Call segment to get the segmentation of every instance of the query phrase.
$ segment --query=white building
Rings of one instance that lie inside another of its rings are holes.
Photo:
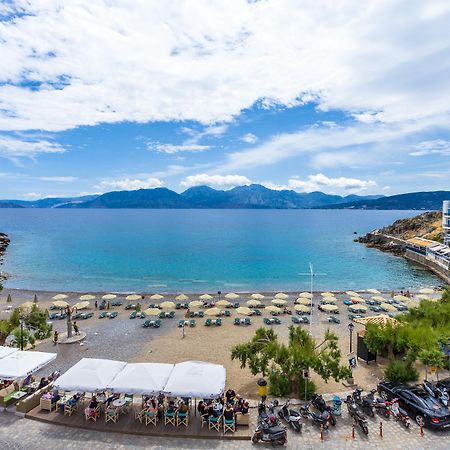
[[[444,243],[445,245],[450,246],[450,201],[448,200],[443,202],[443,225]]]

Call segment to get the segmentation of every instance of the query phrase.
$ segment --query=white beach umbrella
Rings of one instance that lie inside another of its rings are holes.
[[[198,308],[203,306],[203,302],[197,300],[193,300],[195,301],[192,301],[188,304],[189,308]]]
[[[281,309],[273,305],[270,305],[265,307],[265,310],[272,312],[278,313],[281,312]]]
[[[112,300],[116,298],[118,296],[114,294],[106,294],[102,296],[102,299],[107,300]]]
[[[367,307],[367,306],[360,304],[353,304],[355,305],[350,305],[348,308],[349,311],[358,312],[366,312],[368,308]]]
[[[205,312],[206,315],[211,316],[217,316],[221,314],[221,309],[217,308],[214,307],[214,308],[207,309]]]
[[[184,301],[189,299],[189,297],[188,296],[184,294],[181,294],[177,296],[174,298],[178,301]]]
[[[131,295],[127,295],[126,298],[127,301],[134,301],[139,300],[141,299],[141,295],[135,294],[129,294]]]
[[[143,311],[143,313],[147,316],[160,316],[158,315],[162,312],[157,308],[148,308]]]
[[[236,311],[238,314],[247,315],[251,315],[253,313],[251,309],[246,307],[238,307],[236,310]]]
[[[298,298],[295,303],[303,305],[311,305],[312,301],[312,299],[308,298]]]
[[[327,297],[331,296],[332,298],[334,295],[334,293],[330,292],[325,292],[321,293],[322,298],[323,297]]]
[[[62,300],[58,300],[51,303],[57,308],[65,308],[70,304],[67,302]]]
[[[164,296],[159,294],[154,294],[150,296],[150,299],[153,300],[160,300],[164,298]]]
[[[346,294],[350,296],[351,297],[359,297],[360,295],[360,294],[354,291],[346,291]]]
[[[368,293],[375,294],[381,294],[381,292],[379,290],[375,289],[368,289],[366,290]]]
[[[394,306],[388,303],[382,303],[380,306],[381,309],[388,312],[396,312],[397,310]]]
[[[433,294],[435,292],[434,289],[428,288],[423,288],[418,291],[422,294]]]
[[[328,304],[332,304],[337,302],[337,299],[335,297],[327,296],[329,297],[325,297],[322,299],[322,303]]]
[[[52,297],[53,300],[63,300],[67,298],[69,296],[65,294],[58,294]]]
[[[295,305],[294,308],[297,311],[305,313],[309,313],[311,310],[308,306],[301,304],[297,305]]]
[[[250,300],[245,303],[249,306],[255,307],[262,306],[262,303],[260,301],[253,299]]]
[[[200,295],[199,298],[201,300],[209,300],[214,299],[212,298],[214,297],[209,294],[202,294],[204,295]]]
[[[89,308],[90,304],[88,301],[81,301],[83,302],[79,302],[74,305],[74,308],[79,309],[77,310],[85,309]]]
[[[227,307],[232,305],[231,304],[229,301],[222,299],[224,300],[221,300],[215,303],[217,304],[215,305]]]
[[[352,297],[351,300],[354,303],[364,303],[364,299],[360,297]]]
[[[338,306],[337,305],[329,304],[324,304],[326,305],[321,305],[320,308],[325,311],[330,312],[338,310]]]
[[[175,304],[174,302],[170,301],[164,301],[166,302],[162,302],[159,306],[163,309],[174,309],[176,305]]]
[[[259,293],[255,293],[251,294],[251,296],[252,299],[261,300],[265,298],[264,295],[263,295]]]
[[[409,300],[410,297],[409,297],[402,295],[396,295],[392,298],[397,301],[404,301]]]
[[[274,305],[280,305],[282,306],[286,304],[287,303],[286,300],[281,299],[277,298],[276,298],[271,301]]]
[[[283,299],[283,300],[289,297],[288,295],[282,292],[278,293],[275,296],[276,299]]]
[[[313,298],[313,294],[309,292],[303,292],[299,294],[299,298],[307,298],[311,299]]]
[[[384,302],[385,300],[385,298],[381,296],[377,295],[375,296],[370,297],[374,300]]]
[[[80,300],[85,301],[95,300],[96,297],[94,295],[88,294],[84,294],[86,295],[81,295],[79,298]]]
[[[234,300],[240,297],[239,296],[239,295],[233,292],[229,293],[228,292],[225,296],[225,298],[229,299]]]

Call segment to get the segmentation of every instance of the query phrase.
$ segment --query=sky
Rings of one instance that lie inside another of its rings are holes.
[[[63,0],[0,1],[0,199],[33,199],[45,197],[64,197],[143,188],[166,187],[180,192],[192,186],[207,185],[221,190],[257,182],[273,189],[291,189],[301,192],[319,191],[343,195],[394,194],[406,192],[450,189],[450,3],[446,0],[368,0],[364,2],[351,0]]]

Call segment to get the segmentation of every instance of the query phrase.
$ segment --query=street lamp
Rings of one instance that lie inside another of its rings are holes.
[[[20,350],[23,351],[23,346],[24,348],[23,341],[23,333],[24,317],[22,316],[21,315],[19,319],[20,327]]]
[[[352,347],[353,335],[353,331],[355,327],[353,323],[351,321],[348,326],[348,327],[350,334],[349,339],[350,337],[349,346],[349,352],[352,353]]]

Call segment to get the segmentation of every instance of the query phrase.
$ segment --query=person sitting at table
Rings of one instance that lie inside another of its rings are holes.
[[[166,413],[171,414],[175,414],[177,409],[176,410],[175,402],[172,400],[170,400],[166,409]]]
[[[228,403],[223,413],[224,419],[227,421],[231,421],[235,419],[235,413],[230,403]]]
[[[93,395],[88,407],[90,410],[94,410],[98,407],[99,403],[95,395]]]
[[[197,406],[197,410],[201,416],[207,415],[207,408],[204,401],[202,400],[200,400]]]
[[[234,390],[230,388],[226,391],[225,395],[227,403],[233,403],[236,396],[236,394]]]
[[[215,417],[219,417],[222,413],[223,409],[223,405],[222,404],[220,401],[216,401],[213,407],[213,414]]]
[[[34,380],[31,374],[27,376],[24,380],[22,386],[25,387],[26,387],[31,384]]]
[[[120,395],[116,394],[112,394],[106,399],[105,403],[106,407],[109,407],[111,403],[115,400],[120,398]]]
[[[246,399],[243,403],[241,408],[240,411],[243,414],[248,414],[249,410],[249,403]]]
[[[47,379],[44,377],[42,377],[39,384],[37,389],[39,390],[47,385],[48,383]]]
[[[188,412],[188,408],[189,409],[186,403],[182,400],[181,401],[178,407],[177,411],[183,414]]]
[[[147,411],[153,414],[157,415],[158,413],[158,406],[154,398],[150,400],[149,400],[147,404]]]

